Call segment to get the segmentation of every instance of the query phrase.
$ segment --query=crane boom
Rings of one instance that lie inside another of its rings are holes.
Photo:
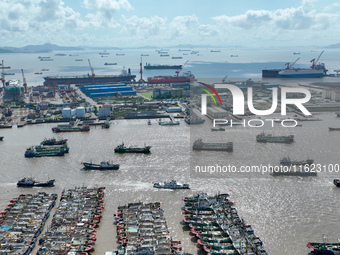
[[[23,81],[24,91],[24,93],[27,93],[27,83],[26,78],[25,78],[23,69],[21,69]]]
[[[94,70],[92,67],[90,60],[89,58],[88,60],[91,71],[92,77],[92,82],[94,85],[94,79],[95,75]]]
[[[177,70],[176,69],[176,74],[178,78],[180,72],[188,62],[190,60],[188,60],[181,66],[182,67]]]

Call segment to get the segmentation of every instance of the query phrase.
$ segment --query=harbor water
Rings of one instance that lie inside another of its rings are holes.
[[[210,141],[214,141],[213,133],[220,133],[214,138],[223,136],[234,143],[234,152],[223,152],[191,151],[190,143],[197,136],[207,139],[208,120],[205,126],[188,126],[183,120],[179,126],[159,126],[156,120],[151,120],[152,125],[148,125],[146,120],[115,120],[109,129],[105,129],[92,127],[90,132],[78,133],[53,134],[51,130],[53,124],[32,125],[21,128],[2,129],[0,134],[6,138],[0,143],[1,167],[2,172],[0,206],[4,209],[12,198],[20,194],[42,191],[53,192],[60,195],[62,190],[78,186],[105,187],[105,210],[98,231],[95,254],[101,254],[116,247],[116,236],[113,215],[118,206],[131,202],[162,202],[171,235],[176,239],[181,241],[185,251],[196,254],[197,250],[187,231],[183,231],[180,222],[182,218],[181,210],[183,197],[201,192],[211,194],[229,192],[240,215],[247,223],[252,225],[255,232],[264,242],[264,247],[269,254],[307,254],[306,244],[310,241],[321,241],[323,233],[331,241],[335,242],[340,235],[338,219],[340,192],[332,183],[333,179],[339,177],[339,172],[323,172],[314,177],[274,177],[267,173],[249,173],[237,176],[228,176],[224,174],[196,174],[195,165],[223,164],[240,165],[278,164],[280,158],[286,156],[297,159],[313,158],[317,164],[338,164],[338,144],[340,133],[328,130],[328,125],[334,125],[339,122],[334,113],[316,115],[323,121],[304,122],[302,127],[296,127],[291,131],[295,136],[295,144],[268,144],[256,143],[255,138],[256,132],[242,127],[233,127],[223,132],[210,132]],[[28,146],[38,144],[44,139],[54,136],[67,139],[71,151],[63,157],[24,158],[24,151]],[[56,186],[51,188],[16,188],[16,181],[25,176],[32,176],[42,181],[49,179],[56,179]],[[119,171],[83,171],[81,163],[92,161],[110,160],[121,165]],[[150,154],[113,154],[114,147],[123,142],[127,145],[152,146]],[[191,190],[178,190],[174,191],[153,189],[152,182],[160,182],[173,179],[186,184],[190,182]],[[276,133],[283,132],[281,127],[270,129]]]

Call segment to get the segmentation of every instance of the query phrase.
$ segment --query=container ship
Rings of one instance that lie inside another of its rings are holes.
[[[144,69],[181,69],[182,67],[182,65],[152,65],[149,63],[147,63],[144,67]]]
[[[195,76],[189,71],[187,73],[186,71],[183,75],[165,76],[160,76],[148,77],[147,81],[148,81],[149,84],[153,84],[170,83],[181,83],[190,82],[195,80]]]
[[[263,132],[256,136],[256,141],[258,142],[267,143],[293,143],[294,141],[294,135],[282,136],[274,136],[271,134],[266,134]]]
[[[195,141],[193,145],[193,150],[204,150],[221,151],[233,151],[233,144],[232,142],[222,143],[205,143],[201,140],[203,139],[199,139]]]
[[[136,75],[132,75],[131,72],[130,67],[127,72],[124,68],[119,75],[94,75],[92,68],[91,67],[92,73],[92,75],[88,74],[87,75],[73,76],[49,76],[43,77],[45,81],[44,82],[43,84],[48,86],[49,85],[71,84],[104,84],[108,83],[127,82],[135,81]]]

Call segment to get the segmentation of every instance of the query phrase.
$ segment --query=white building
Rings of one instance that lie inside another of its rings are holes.
[[[111,105],[103,105],[103,106],[99,108],[98,115],[98,117],[109,117],[111,116],[111,112],[112,108]]]
[[[71,108],[63,108],[62,113],[62,117],[65,118],[71,118],[72,116],[71,112]]]
[[[85,107],[77,107],[76,110],[76,117],[79,118],[85,118]]]

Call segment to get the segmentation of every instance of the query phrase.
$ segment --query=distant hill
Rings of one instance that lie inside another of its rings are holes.
[[[0,48],[0,53],[14,53],[12,51],[5,49]]]
[[[55,45],[55,44],[46,43],[42,45],[29,45],[22,47],[18,48],[16,47],[2,47],[0,48],[0,52],[4,52],[5,51],[8,53],[44,53],[54,51],[67,51],[80,50],[84,50],[83,48],[77,47],[67,47]]]
[[[327,46],[326,48],[340,48],[340,43],[336,44],[335,44]]]

